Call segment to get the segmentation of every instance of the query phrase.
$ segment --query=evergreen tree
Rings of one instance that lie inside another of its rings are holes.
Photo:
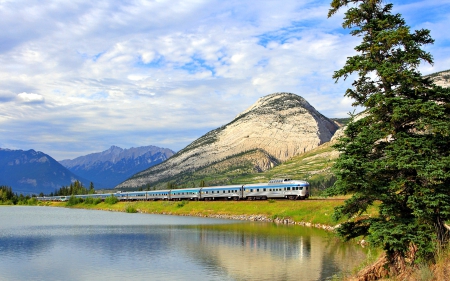
[[[175,183],[169,182],[167,182],[167,189],[177,189],[178,187]]]
[[[329,190],[329,195],[348,194],[353,196],[335,211],[335,219],[348,218],[339,228],[338,233],[348,239],[363,235],[374,245],[383,247],[391,261],[393,257],[403,257],[413,248],[417,248],[418,258],[429,259],[436,248],[448,245],[449,231],[445,222],[450,220],[450,114],[450,90],[436,86],[430,78],[424,78],[417,69],[421,61],[432,63],[432,56],[421,49],[422,45],[433,43],[429,30],[417,30],[412,33],[400,14],[391,14],[393,4],[384,4],[382,0],[332,0],[329,17],[345,6],[350,6],[345,14],[343,27],[351,29],[351,34],[362,38],[362,43],[354,49],[359,53],[347,59],[345,66],[334,74],[333,79],[346,78],[353,73],[360,75],[344,95],[354,100],[353,105],[365,107],[365,111],[357,118],[351,118],[344,135],[335,146],[341,153],[334,167],[338,182]],[[379,216],[354,218],[366,211],[374,202],[379,202]]]

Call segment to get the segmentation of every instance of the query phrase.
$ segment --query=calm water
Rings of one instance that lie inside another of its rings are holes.
[[[363,250],[359,246],[340,243],[323,231],[299,227],[278,226],[271,224],[240,222],[226,220],[156,215],[118,213],[112,212],[43,207],[0,207],[0,280],[217,280],[327,280],[340,271],[352,269],[364,256]]]

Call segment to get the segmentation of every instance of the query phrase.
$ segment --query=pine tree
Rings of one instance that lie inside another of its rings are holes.
[[[448,246],[449,232],[445,222],[450,220],[450,105],[450,90],[436,86],[430,78],[423,77],[417,68],[422,61],[433,63],[432,56],[421,49],[422,45],[434,43],[429,31],[423,29],[412,32],[400,14],[391,14],[393,4],[384,4],[382,0],[332,0],[329,17],[345,6],[350,6],[345,14],[343,27],[351,29],[351,34],[362,38],[362,43],[355,48],[357,55],[348,58],[344,67],[334,73],[333,79],[347,78],[354,73],[359,75],[344,95],[354,100],[353,106],[363,106],[366,110],[357,117],[353,116],[345,131],[345,135],[335,146],[341,154],[333,168],[338,180],[329,191],[329,195],[348,194],[353,195],[343,205],[335,210],[335,219],[347,218],[346,222],[340,226],[337,233],[348,239],[364,235],[374,245],[383,247],[391,261],[394,256],[404,257],[412,247],[418,249],[417,258],[430,259],[436,248]],[[359,216],[375,203],[379,205],[379,215],[375,217]]]

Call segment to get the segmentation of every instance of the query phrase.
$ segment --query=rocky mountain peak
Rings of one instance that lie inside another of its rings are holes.
[[[301,107],[311,109],[312,107],[305,99],[300,96],[291,93],[281,92],[272,94],[262,97],[255,103],[247,109],[241,113],[236,116],[236,119],[251,113],[256,114],[263,114],[267,112],[279,110],[283,110],[291,108]]]
[[[114,145],[102,152],[93,153],[70,160],[70,159],[60,161],[61,164],[74,173],[91,180],[95,183],[96,187],[107,188],[112,188],[124,180],[138,172],[160,163],[172,156],[175,153],[170,149],[153,146],[134,147],[127,149],[123,149]]]
[[[303,97],[290,93],[276,93],[261,98],[246,110],[239,114],[229,123],[209,132],[193,142],[163,163],[142,172],[117,187],[132,187],[139,186],[169,178],[181,173],[189,173],[222,160],[256,150],[265,152],[258,154],[265,159],[252,159],[255,165],[255,170],[262,171],[269,169],[278,162],[285,160],[313,149],[321,144],[329,141],[338,127],[335,123],[318,112]]]

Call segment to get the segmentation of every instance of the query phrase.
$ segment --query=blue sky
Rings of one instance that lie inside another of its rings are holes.
[[[358,44],[360,38],[353,38],[341,27],[342,12],[327,20],[329,1],[307,1],[297,0],[271,1],[219,0],[91,1],[78,0],[64,1],[52,1],[0,0],[0,147],[12,149],[35,149],[48,154],[58,160],[66,159],[105,150],[114,144],[123,148],[153,145],[179,150],[210,130],[227,123],[261,97],[276,92],[290,92],[300,95],[327,117],[346,117],[348,112],[352,111],[351,102],[342,96],[351,81],[333,83],[332,72],[343,66],[347,57],[354,54],[353,48]],[[424,48],[434,56],[434,65],[422,65],[420,71],[424,74],[450,69],[450,0],[394,1],[394,12],[400,12],[412,29],[428,28],[436,43]]]

